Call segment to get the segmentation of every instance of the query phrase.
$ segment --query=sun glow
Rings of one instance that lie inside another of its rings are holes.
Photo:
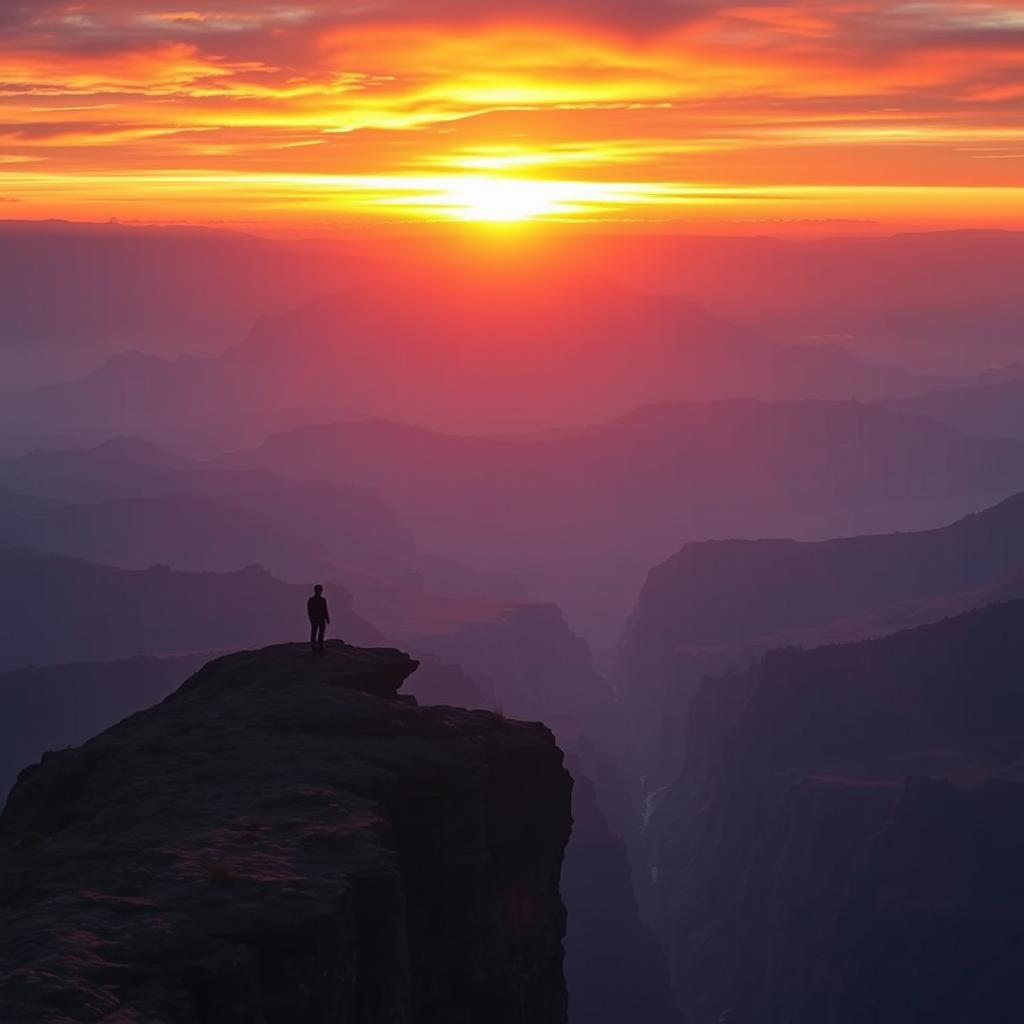
[[[565,198],[559,195],[557,184],[538,180],[492,177],[468,177],[451,183],[441,201],[451,216],[470,221],[501,223],[519,222],[564,212]]]
[[[554,180],[496,175],[476,175],[470,174],[419,179],[424,190],[416,199],[396,197],[395,202],[415,215],[487,223],[513,223],[542,219],[599,219],[613,212],[635,207],[678,202],[688,197],[683,190],[657,183],[600,182],[576,180]],[[394,179],[399,188],[401,179]]]

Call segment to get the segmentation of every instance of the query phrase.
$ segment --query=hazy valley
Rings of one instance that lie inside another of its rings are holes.
[[[6,393],[0,415],[0,789],[11,792],[0,825],[0,1017],[14,1021],[165,1021],[468,1024],[482,1019],[582,1024],[901,1024],[1000,1019],[1019,996],[1020,641],[1024,592],[1024,343],[1015,269],[1024,244],[1012,231],[803,240],[595,234],[589,245],[554,229],[529,259],[511,246],[474,254],[463,239],[302,243],[228,233],[55,225],[0,230],[5,302],[18,308],[2,335]],[[322,584],[332,616],[323,658],[308,650],[306,600]]]

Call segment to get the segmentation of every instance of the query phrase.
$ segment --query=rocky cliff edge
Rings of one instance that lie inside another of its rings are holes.
[[[396,650],[355,650],[335,642],[321,658],[296,644],[231,655],[208,664],[160,705],[131,717],[77,749],[53,753],[22,773],[0,821],[0,1019],[6,1022],[288,1024],[450,1024],[563,1022],[566,1014],[562,943],[566,921],[558,881],[570,824],[570,780],[549,730],[484,712],[422,707],[396,694],[418,663]]]

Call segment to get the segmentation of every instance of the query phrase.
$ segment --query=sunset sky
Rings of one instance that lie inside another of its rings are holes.
[[[0,24],[0,217],[149,220],[304,226],[410,220],[513,220],[546,218],[692,225],[874,220],[897,225],[1024,227],[1024,0],[917,2],[871,0],[738,3],[698,0],[537,0],[512,4],[480,0],[312,0],[291,4],[229,0],[188,8],[151,0],[2,0]]]

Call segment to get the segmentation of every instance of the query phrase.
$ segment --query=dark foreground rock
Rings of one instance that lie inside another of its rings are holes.
[[[51,754],[21,775],[0,821],[0,1021],[11,1022],[287,1024],[476,1024],[480,1022],[563,1022],[566,1014],[562,944],[566,918],[557,885],[570,823],[570,780],[550,733],[543,726],[510,721],[489,713],[418,707],[393,695],[417,664],[399,651],[357,650],[334,644],[318,659],[298,644],[233,655],[209,664],[159,706],[131,717],[78,749]]]

